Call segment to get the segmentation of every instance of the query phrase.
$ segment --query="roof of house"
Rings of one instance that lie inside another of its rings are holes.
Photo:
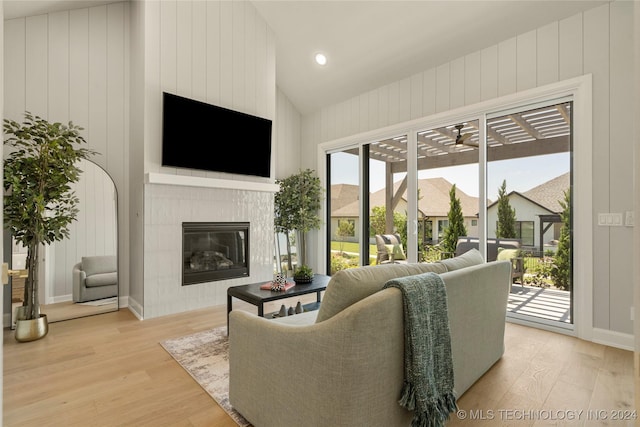
[[[510,192],[507,196],[510,198],[515,195],[519,196],[555,214],[560,214],[563,210],[560,201],[564,200],[564,192],[570,187],[569,172],[545,182],[522,193],[515,191]],[[489,210],[498,203],[498,199],[487,206]]]
[[[418,201],[418,209],[427,217],[447,217],[450,205],[449,192],[452,186],[450,182],[443,178],[418,179],[418,186],[420,197]],[[570,176],[568,172],[521,193],[514,191],[510,192],[509,196],[516,194],[554,213],[562,212],[560,201],[564,200],[564,192],[570,187]],[[357,217],[359,213],[358,192],[359,186],[347,184],[336,184],[331,187],[331,197],[333,210],[332,217]],[[477,216],[478,198],[468,195],[456,187],[456,194],[460,201],[464,217]],[[385,188],[370,194],[370,207],[385,206]],[[398,189],[401,183],[397,181],[394,185],[394,192]],[[487,206],[489,208],[497,203],[496,201]],[[406,190],[402,200],[406,201]]]
[[[419,197],[418,204],[418,209],[427,217],[447,217],[450,207],[450,198],[449,193],[453,184],[443,178],[430,178],[428,179],[422,179],[418,180]],[[476,216],[478,208],[478,197],[469,196],[459,188],[456,187],[456,196],[460,201],[463,214],[464,217]]]
[[[523,196],[544,207],[550,211],[558,214],[564,210],[559,202],[564,200],[564,193],[570,186],[570,174],[568,172],[559,176],[537,186],[521,194],[524,195]]]
[[[337,185],[332,185],[330,189],[331,205],[334,211],[343,207],[351,203],[355,200],[357,201],[359,198],[359,186],[351,184],[335,184]]]
[[[418,204],[418,208],[426,217],[446,217],[449,211],[450,203],[449,192],[452,186],[450,182],[443,178],[418,179],[418,186],[420,197]],[[478,198],[468,195],[458,188],[456,188],[456,196],[460,199],[463,215],[468,217],[476,215],[478,203]],[[357,217],[359,214],[359,204],[357,199],[352,199],[351,203],[345,205],[332,211],[332,217]],[[384,188],[375,192],[370,195],[370,207],[385,206],[385,190]],[[401,181],[394,183],[394,192],[396,192],[401,184]],[[339,184],[331,187],[333,203],[333,197],[334,187],[342,186],[346,184]],[[407,200],[406,191],[403,194],[403,200]]]

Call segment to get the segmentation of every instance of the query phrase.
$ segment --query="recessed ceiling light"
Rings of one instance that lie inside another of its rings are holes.
[[[327,61],[327,57],[322,53],[317,53],[315,56],[315,60],[317,64],[322,65],[326,65]]]

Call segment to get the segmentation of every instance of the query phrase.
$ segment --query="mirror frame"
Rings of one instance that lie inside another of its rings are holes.
[[[104,182],[110,182],[113,187],[114,227],[115,238],[114,247],[116,259],[116,265],[117,283],[115,307],[111,303],[107,309],[102,309],[98,308],[91,310],[92,306],[87,304],[87,308],[80,310],[75,314],[71,313],[76,303],[73,302],[73,298],[59,302],[47,303],[47,299],[51,298],[48,294],[50,289],[55,285],[51,282],[56,279],[50,275],[51,268],[44,265],[39,269],[42,273],[39,279],[40,283],[40,295],[41,309],[43,313],[47,314],[48,322],[51,323],[107,313],[116,312],[120,309],[120,284],[119,223],[118,216],[119,204],[118,206],[119,198],[118,189],[112,176],[108,173],[106,169],[94,161],[89,159],[81,159],[80,162],[87,162],[91,164],[103,173],[106,181]],[[40,257],[44,264],[50,262],[55,263],[55,245],[61,242],[56,242],[40,249],[44,251],[44,256]],[[15,303],[9,301],[11,321],[11,326],[13,329]],[[73,294],[72,281],[73,281],[72,270],[65,274],[71,284],[71,295]],[[63,307],[58,313],[55,306],[57,304],[68,304],[71,303],[71,307]],[[64,242],[74,239],[73,230],[71,230],[70,237],[61,241]],[[82,180],[87,168],[81,168],[82,172],[79,179]],[[11,292],[13,292],[13,279],[11,285]]]

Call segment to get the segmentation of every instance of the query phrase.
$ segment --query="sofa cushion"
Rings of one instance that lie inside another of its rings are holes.
[[[82,257],[82,269],[87,274],[85,275],[90,276],[94,274],[111,273],[117,271],[116,256],[111,255],[109,256],[94,256]]]
[[[439,262],[431,263],[390,264],[367,266],[342,270],[333,275],[324,294],[316,320],[316,323],[326,320],[348,307],[382,289],[385,283],[391,279],[419,274],[428,272],[443,273],[447,271],[446,267]]]
[[[107,273],[95,274],[88,276],[85,280],[85,287],[95,287],[113,285],[117,284],[117,272]]]
[[[480,252],[476,249],[472,249],[460,255],[453,258],[445,259],[440,261],[447,269],[447,271],[452,271],[467,267],[484,263],[484,260]]]

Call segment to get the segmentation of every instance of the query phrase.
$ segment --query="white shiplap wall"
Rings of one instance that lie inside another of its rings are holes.
[[[168,0],[134,5],[134,25],[132,32],[138,39],[133,41],[137,52],[144,55],[144,73],[142,77],[135,76],[134,97],[144,96],[143,115],[138,110],[132,113],[144,121],[143,132],[133,124],[133,132],[142,137],[132,144],[135,157],[142,151],[144,172],[265,183],[271,179],[161,167],[162,109],[162,91],[167,92],[274,120],[276,116],[275,40],[271,31],[250,2]],[[273,194],[254,191],[237,191],[170,186],[146,183],[143,190],[144,204],[143,211],[132,212],[134,247],[132,258],[137,265],[133,271],[132,308],[142,317],[149,318],[226,302],[226,290],[228,286],[269,279],[272,272],[273,237]],[[251,221],[251,277],[181,287],[181,224],[185,221]],[[274,139],[273,151],[286,150],[282,144],[291,139],[289,130],[279,127],[275,121],[273,135],[284,135]],[[297,120],[284,99],[278,105],[284,116]],[[239,129],[237,141],[223,141],[221,145],[242,143],[243,134]],[[142,214],[142,224],[138,223],[137,214]],[[272,177],[280,171],[273,168]]]
[[[310,155],[301,157],[302,168],[317,166],[316,148],[320,143],[434,114],[586,74],[593,74],[593,212],[623,212],[633,210],[633,158],[629,155],[634,149],[634,140],[628,136],[632,133],[633,41],[633,2],[616,1],[541,27],[441,65],[325,108],[304,118],[302,124],[303,152]],[[598,329],[626,334],[633,332],[630,310],[633,299],[632,272],[632,234],[627,227],[598,227],[594,225],[593,299],[594,303],[593,326]]]
[[[276,115],[273,145],[272,150],[274,160],[275,174],[274,178],[279,179],[283,179],[298,172],[301,153],[300,135],[301,123],[301,115],[282,91],[278,90],[277,94]]]
[[[90,148],[100,152],[92,159],[112,176],[117,188],[119,199],[118,223],[119,227],[120,293],[126,295],[128,291],[128,184],[128,162],[129,138],[128,125],[129,101],[129,2],[105,5],[8,20],[4,22],[4,91],[5,117],[21,121],[25,109],[51,121],[72,122],[84,128],[83,134]],[[87,230],[83,240],[92,240],[93,230]]]
[[[249,2],[189,1],[168,0],[160,2],[146,2],[145,7],[145,88],[146,92],[145,171],[240,180],[258,180],[254,177],[231,176],[219,173],[191,171],[161,166],[162,91],[167,92],[274,120],[276,113],[275,59],[275,39],[270,29]],[[243,134],[239,132],[237,140],[224,143],[242,143]]]

